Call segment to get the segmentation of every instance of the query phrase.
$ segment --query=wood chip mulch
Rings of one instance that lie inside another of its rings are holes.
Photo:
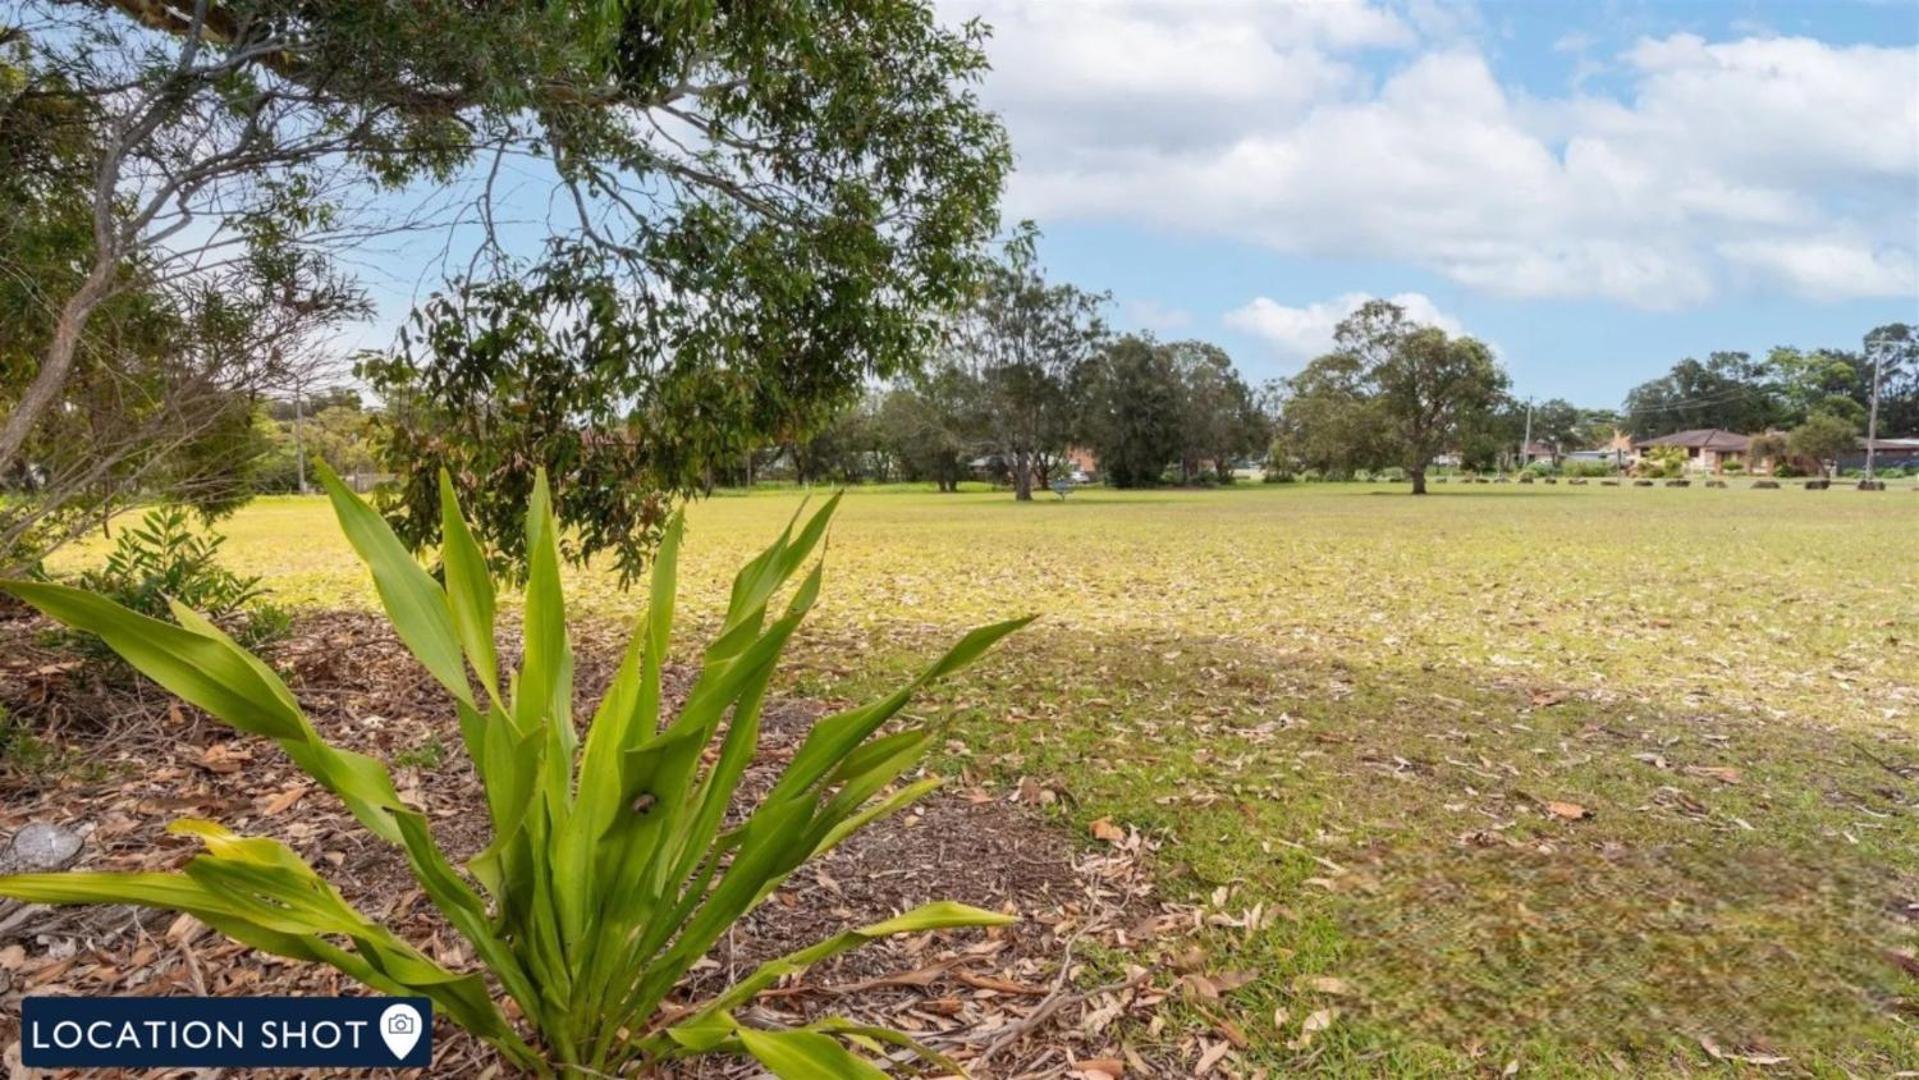
[[[1092,850],[1039,811],[1030,781],[1012,792],[960,778],[909,812],[870,827],[795,876],[723,941],[688,978],[680,1000],[698,1001],[761,961],[937,898],[1019,913],[1023,921],[1002,930],[925,934],[866,946],[775,987],[741,1013],[748,1021],[788,1024],[830,1015],[899,1028],[967,1065],[974,1076],[1186,1076],[1183,1052],[1165,1059],[1130,1033],[1159,1031],[1156,1010],[1172,982],[1153,962],[1184,948],[1179,939],[1202,923],[1198,911],[1156,899],[1141,863],[1152,845],[1134,834]],[[276,836],[309,860],[357,906],[453,968],[472,968],[470,952],[419,891],[397,851],[372,837],[269,742],[235,733],[125,673],[108,676],[50,640],[48,624],[15,612],[0,613],[0,700],[15,731],[35,732],[45,753],[12,756],[0,778],[0,833],[40,820],[84,833],[81,869],[157,869],[181,865],[197,846],[163,832],[178,817],[206,817],[243,833]],[[0,901],[0,1043],[16,1076],[21,995],[327,995],[365,992],[331,969],[253,954],[187,918],[122,906],[52,909]],[[303,616],[290,639],[270,652],[321,732],[334,743],[393,761],[402,795],[428,811],[441,844],[457,863],[489,839],[483,800],[443,694],[376,616],[334,611]],[[767,788],[813,722],[837,704],[784,698],[768,702],[760,757],[743,785],[747,805]],[[514,1073],[491,1050],[441,1019],[436,1032],[434,1075],[499,1076]],[[617,664],[621,635],[591,631],[576,643],[581,716],[587,716]],[[717,1059],[682,1065],[675,1076],[761,1076],[752,1063]],[[675,669],[671,686],[683,691],[691,672]]]

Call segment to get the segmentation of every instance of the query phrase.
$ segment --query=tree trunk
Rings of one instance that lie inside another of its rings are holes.
[[[57,400],[69,377],[80,338],[93,311],[110,291],[115,261],[99,257],[85,281],[63,306],[39,371],[0,429],[0,471],[14,463],[36,422]]]
[[[1415,468],[1409,472],[1412,485],[1412,495],[1426,495],[1426,474],[1424,468]]]
[[[1033,476],[1031,462],[1026,454],[1016,454],[1013,458],[1013,482],[1016,501],[1031,501],[1033,497]]]

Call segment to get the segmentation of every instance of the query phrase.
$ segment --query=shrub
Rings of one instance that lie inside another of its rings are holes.
[[[1791,463],[1782,461],[1775,465],[1771,475],[1776,478],[1785,479],[1802,477],[1804,473]]]
[[[165,615],[171,602],[178,602],[231,629],[236,639],[249,648],[284,638],[290,626],[290,614],[264,600],[259,577],[241,577],[216,561],[226,538],[215,531],[196,532],[190,525],[188,508],[169,504],[147,511],[139,525],[120,530],[103,566],[78,575],[79,586],[140,614],[158,618]],[[85,633],[77,638],[97,648],[98,638]]]
[[[1403,467],[1391,466],[1381,470],[1376,474],[1376,478],[1384,482],[1397,483],[1407,482],[1408,478],[1407,472]]]
[[[1323,478],[1322,473],[1317,469],[1309,468],[1299,472],[1299,479],[1303,482],[1311,483],[1320,482]]]
[[[1011,922],[1010,917],[951,903],[930,904],[766,963],[708,1000],[667,1005],[669,993],[722,936],[801,865],[867,823],[912,804],[940,782],[933,777],[893,786],[918,763],[936,735],[922,723],[877,735],[921,687],[966,665],[1028,618],[978,628],[892,696],[819,720],[770,790],[736,820],[728,811],[757,746],[762,703],[781,651],[821,591],[817,562],[778,607],[773,601],[818,546],[838,499],[784,533],[736,575],[725,617],[678,715],[663,725],[662,667],[669,650],[681,517],[669,521],[651,573],[650,600],[615,678],[581,739],[572,721],[572,658],[565,628],[556,527],[544,474],[537,477],[526,518],[528,565],[521,668],[502,682],[494,640],[495,587],[446,476],[441,475],[444,587],[414,561],[386,523],[328,472],[322,474],[343,530],[369,569],[396,634],[455,701],[463,743],[481,780],[494,835],[463,876],[446,860],[422,813],[401,801],[385,763],[325,743],[275,673],[188,606],[173,604],[177,625],[148,617],[84,590],[19,580],[0,585],[61,622],[96,633],[150,679],[243,732],[270,737],[381,840],[400,846],[420,886],[518,1009],[524,1028],[494,1002],[485,973],[453,971],[357,911],[290,848],[270,838],[243,838],[210,821],[178,820],[173,831],[200,838],[206,849],[180,872],[35,874],[0,877],[0,895],[32,902],[134,904],[187,912],[243,943],[277,955],[330,964],[381,993],[421,995],[516,1064],[544,1075],[645,1073],[667,1060],[717,1052],[745,1052],[785,1077],[882,1076],[852,1045],[915,1045],[900,1035],[827,1020],[795,1030],[746,1026],[733,1013],[778,979],[881,936]]]
[[[1741,474],[1745,471],[1744,466],[1741,462],[1734,461],[1723,464],[1723,473],[1736,476]]]
[[[1642,476],[1654,479],[1676,477],[1682,473],[1688,460],[1688,455],[1683,448],[1676,446],[1657,446],[1648,448],[1642,456],[1638,468],[1638,473]]]
[[[1562,474],[1570,477],[1599,478],[1613,476],[1617,471],[1615,467],[1607,462],[1583,460],[1568,460],[1562,464]]]

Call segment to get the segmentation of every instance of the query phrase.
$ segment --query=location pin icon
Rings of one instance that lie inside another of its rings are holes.
[[[389,1006],[381,1015],[379,1022],[379,1033],[386,1045],[397,1059],[404,1060],[421,1038],[423,1023],[417,1010],[411,1005],[400,1003]]]

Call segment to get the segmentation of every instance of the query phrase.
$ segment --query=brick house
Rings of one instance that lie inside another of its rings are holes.
[[[1743,470],[1749,463],[1751,437],[1721,429],[1694,429],[1651,438],[1633,440],[1632,449],[1637,457],[1650,448],[1664,446],[1680,447],[1687,452],[1686,472],[1721,474],[1727,465],[1738,464]]]

